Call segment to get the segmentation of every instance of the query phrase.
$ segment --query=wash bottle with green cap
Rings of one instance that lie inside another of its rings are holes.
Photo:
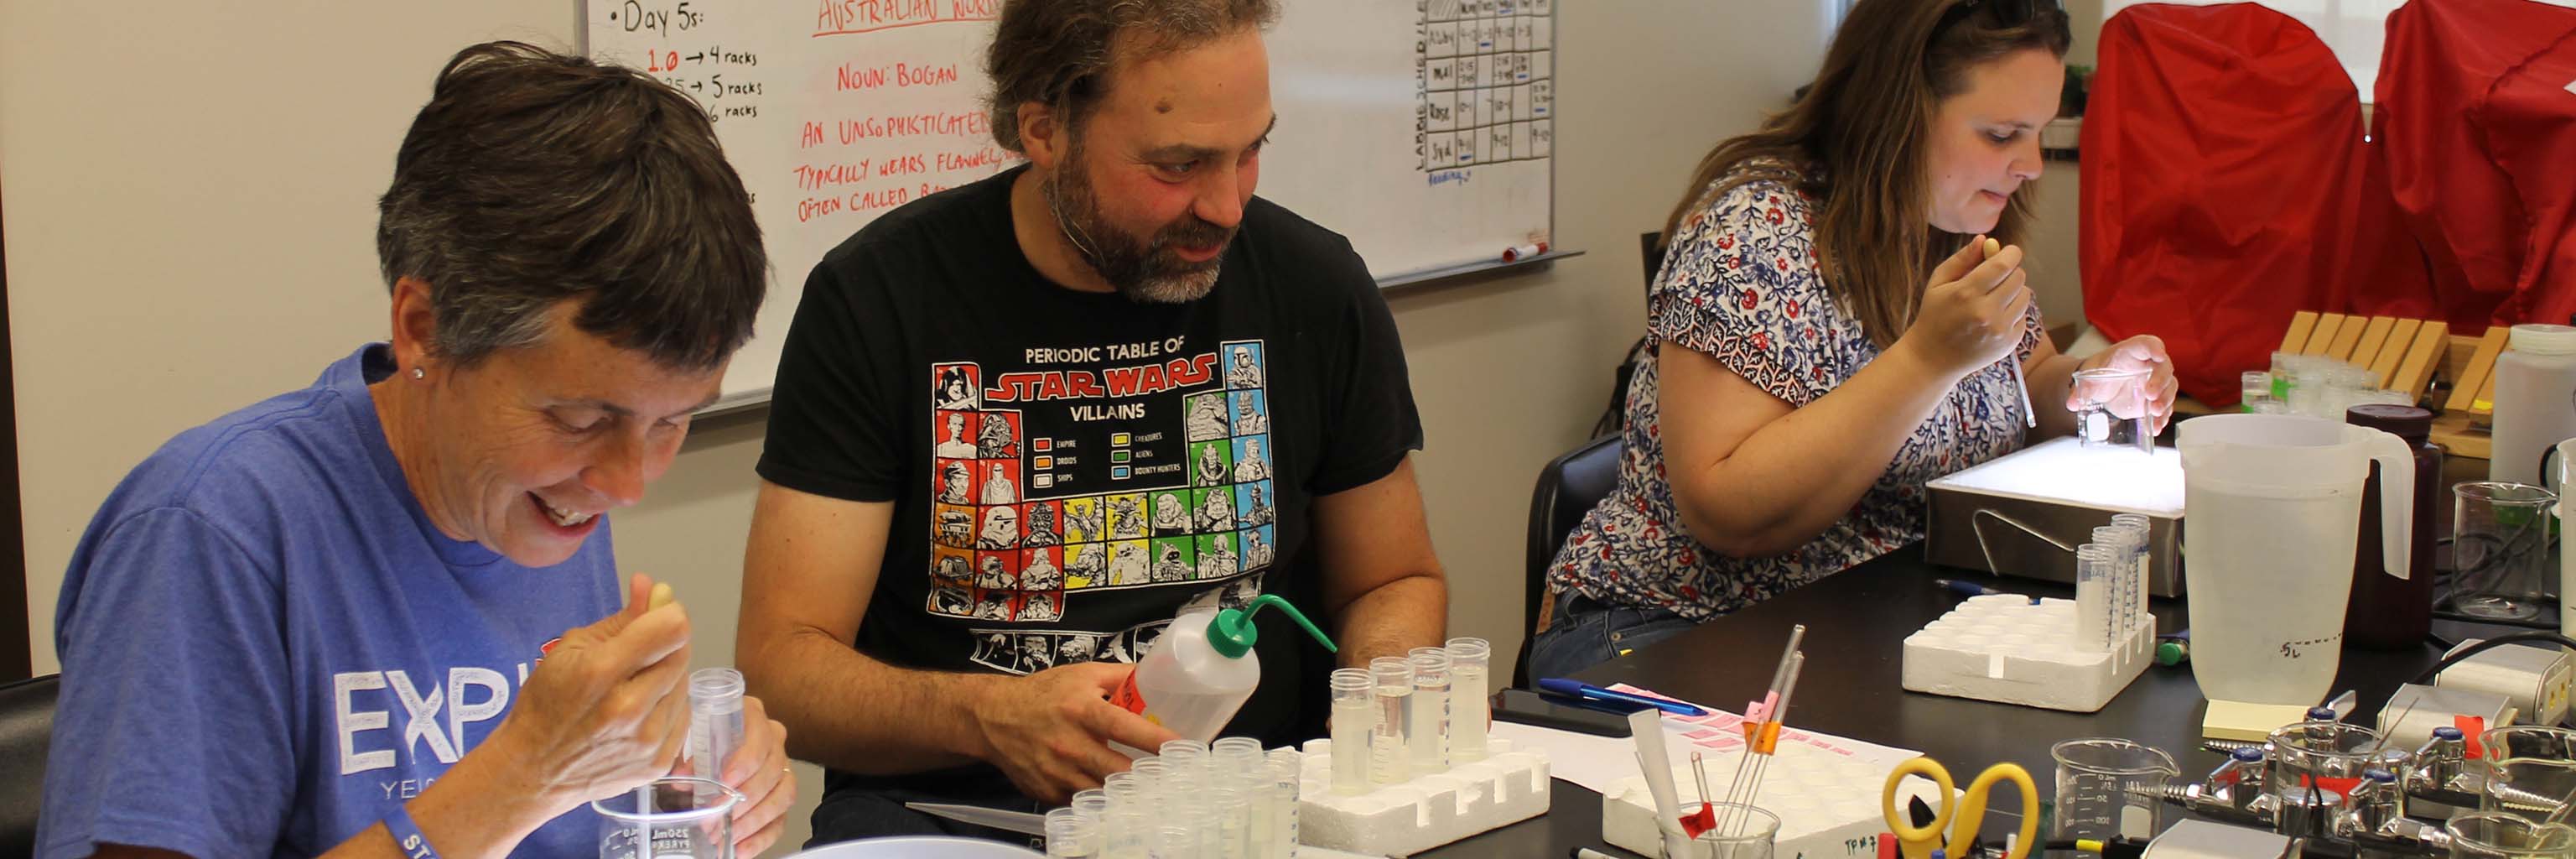
[[[1170,730],[1184,738],[1205,742],[1214,739],[1256,689],[1261,676],[1258,655],[1253,651],[1259,635],[1252,616],[1265,606],[1276,606],[1330,651],[1336,651],[1334,643],[1285,599],[1267,594],[1254,598],[1245,609],[1187,611],[1175,619],[1110,699],[1112,703]]]

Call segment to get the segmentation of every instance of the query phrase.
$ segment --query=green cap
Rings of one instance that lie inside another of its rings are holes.
[[[1258,636],[1258,629],[1252,622],[1252,615],[1267,605],[1274,605],[1287,614],[1330,652],[1338,652],[1334,643],[1291,604],[1276,595],[1264,594],[1254,598],[1247,609],[1227,609],[1219,611],[1207,628],[1208,643],[1220,654],[1228,658],[1240,658],[1255,646]]]
[[[2159,665],[2171,667],[2180,664],[2188,660],[2188,650],[2186,645],[2179,641],[2168,640],[2159,643],[2156,649],[2154,658]]]

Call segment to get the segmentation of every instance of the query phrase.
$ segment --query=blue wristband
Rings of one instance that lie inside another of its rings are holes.
[[[438,854],[411,818],[403,805],[397,804],[381,821],[403,854],[410,859],[439,859]]]

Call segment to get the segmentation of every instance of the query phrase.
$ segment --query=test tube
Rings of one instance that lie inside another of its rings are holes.
[[[1211,788],[1206,793],[1209,805],[1215,814],[1216,822],[1211,832],[1213,849],[1206,854],[1214,859],[1247,859],[1249,808],[1249,799],[1242,789],[1230,785]]]
[[[1255,856],[1270,826],[1271,804],[1268,800],[1272,787],[1265,751],[1260,741],[1249,737],[1229,737],[1216,740],[1211,746],[1211,760],[1220,786],[1231,787],[1243,793],[1246,807],[1245,827],[1240,841],[1247,856]]]
[[[1114,804],[1102,823],[1105,859],[1147,859],[1150,855],[1150,837],[1153,819],[1142,806]]]
[[[1160,755],[1167,767],[1167,777],[1204,785],[1208,782],[1205,777],[1209,770],[1209,746],[1206,742],[1184,739],[1164,742],[1159,749]]]
[[[2258,404],[2272,399],[2273,389],[2273,378],[2270,372],[2261,370],[2245,371],[2240,374],[2241,410],[2249,413],[2257,411]]]
[[[1404,782],[1410,779],[1405,742],[1409,729],[1409,702],[1414,693],[1413,670],[1410,661],[1403,657],[1380,657],[1371,661],[1370,668],[1378,713],[1371,734],[1371,781],[1376,784],[1392,784]]]
[[[745,731],[743,704],[745,681],[741,673],[732,668],[719,667],[696,670],[689,677],[689,700],[691,716],[687,738],[687,755],[693,773],[703,778],[720,779],[724,765],[741,744]]]
[[[1414,674],[1414,693],[1409,703],[1410,711],[1407,739],[1411,767],[1415,774],[1426,774],[1446,771],[1450,767],[1447,757],[1451,661],[1444,649],[1436,647],[1421,647],[1407,652]]]
[[[1158,808],[1162,803],[1168,776],[1168,766],[1157,757],[1151,756],[1131,762],[1128,772],[1135,780],[1137,798],[1148,808]]]
[[[2087,543],[2076,550],[2077,567],[2076,576],[2077,603],[2076,648],[2083,652],[2101,652],[2107,649],[2110,632],[2109,620],[2111,577],[2110,547]]]
[[[1073,794],[1068,807],[1095,820],[1103,819],[1112,802],[1103,789],[1087,789]]]
[[[1123,807],[1138,806],[1141,787],[1139,779],[1133,771],[1128,772],[1114,773],[1104,778],[1101,790],[1109,799],[1111,810]]]
[[[1331,692],[1330,741],[1332,791],[1338,795],[1355,795],[1368,792],[1371,779],[1370,751],[1376,720],[1373,697],[1375,682],[1367,669],[1345,668],[1332,671],[1329,680]]]
[[[1196,832],[1185,822],[1161,826],[1153,832],[1150,855],[1155,859],[1183,859],[1197,856],[1198,838]]]
[[[2130,610],[2136,625],[2153,627],[2154,620],[2149,610],[2152,575],[2151,556],[2148,544],[2151,533],[2151,520],[2145,514],[2122,513],[2112,516],[2113,525],[2127,531],[2130,537],[2127,544],[2130,552],[2129,564],[2134,567],[2137,584]]]
[[[1303,760],[1301,752],[1290,749],[1277,749],[1267,754],[1274,785],[1273,840],[1268,855],[1274,859],[1291,859],[1295,854],[1298,842]]]
[[[1451,708],[1449,758],[1453,765],[1483,760],[1487,755],[1487,741],[1489,729],[1489,643],[1482,638],[1463,637],[1448,639],[1445,648],[1451,660]]]
[[[1052,859],[1098,859],[1102,852],[1099,822],[1073,808],[1068,807],[1055,809],[1047,813],[1044,819],[1046,842],[1046,855]]]
[[[2137,585],[2129,544],[2130,534],[2126,529],[2113,525],[2095,527],[2091,532],[2092,543],[2110,548],[2110,568],[2114,585],[2108,605],[2109,626],[2113,643],[2125,640],[2125,633],[2135,624],[2130,608],[2134,603],[2134,591]]]

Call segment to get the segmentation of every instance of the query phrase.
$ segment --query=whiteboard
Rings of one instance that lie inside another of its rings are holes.
[[[754,338],[732,361],[717,410],[765,400],[806,275],[825,252],[886,211],[923,196],[992,175],[1020,162],[993,142],[982,104],[990,85],[980,68],[1002,0],[585,0],[583,30],[589,55],[647,71],[697,98],[753,198],[772,266],[772,286]],[[1505,249],[1549,241],[1552,224],[1555,0],[1282,0],[1282,18],[1267,37],[1278,126],[1263,154],[1258,194],[1349,238],[1380,280],[1499,259]]]

